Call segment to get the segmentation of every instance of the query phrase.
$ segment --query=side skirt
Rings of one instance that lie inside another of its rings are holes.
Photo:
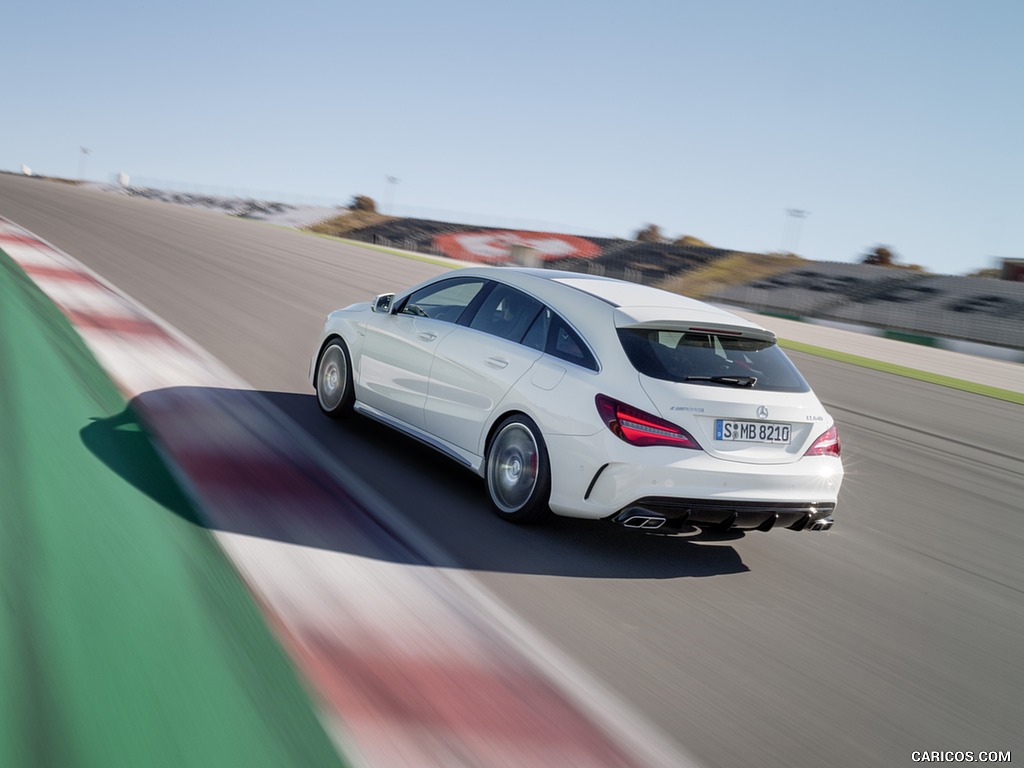
[[[421,430],[361,402],[357,400],[354,404],[354,411],[373,419],[407,435],[434,449],[479,475],[483,475],[483,458],[453,446]]]

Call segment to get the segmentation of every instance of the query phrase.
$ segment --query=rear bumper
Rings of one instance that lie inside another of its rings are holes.
[[[775,502],[693,499],[653,496],[647,496],[630,503],[612,517],[615,521],[630,527],[651,529],[689,525],[720,530],[754,530],[767,531],[776,527],[794,530],[828,530],[832,525],[832,514],[835,508],[834,501],[810,502]]]
[[[546,436],[552,468],[552,492],[549,506],[559,515],[595,519],[612,519],[634,506],[648,507],[661,518],[705,526],[726,525],[754,529],[762,525],[786,528],[811,527],[816,520],[827,518],[835,507],[844,471],[839,457],[815,456],[784,464],[756,464],[722,460],[702,451],[663,447],[634,447],[606,432],[584,438]]]

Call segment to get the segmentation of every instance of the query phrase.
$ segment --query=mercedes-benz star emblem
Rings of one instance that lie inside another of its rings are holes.
[[[757,416],[762,419],[767,419],[769,415],[768,407],[762,405],[758,407],[757,412]]]

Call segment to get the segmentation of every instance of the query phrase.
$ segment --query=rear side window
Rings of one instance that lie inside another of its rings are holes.
[[[469,327],[515,342],[521,341],[542,307],[539,301],[511,287],[498,283],[494,288],[483,300],[469,324]]]
[[[523,339],[525,345],[540,350],[560,359],[576,364],[594,371],[598,370],[597,362],[592,353],[580,337],[564,319],[545,306],[536,318]]]
[[[757,339],[727,336],[710,333],[686,333],[671,330],[625,328],[618,331],[620,340],[629,360],[641,374],[663,380],[724,387],[746,387],[764,391],[807,392],[810,388],[797,369],[774,342]]]

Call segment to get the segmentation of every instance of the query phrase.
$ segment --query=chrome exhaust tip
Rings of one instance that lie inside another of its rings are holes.
[[[617,522],[621,523],[624,527],[649,530],[654,530],[662,527],[667,521],[665,517],[651,513],[641,508],[632,508],[621,513],[616,519]]]
[[[834,521],[831,515],[813,521],[808,527],[808,530],[813,531],[826,531],[832,528]]]

